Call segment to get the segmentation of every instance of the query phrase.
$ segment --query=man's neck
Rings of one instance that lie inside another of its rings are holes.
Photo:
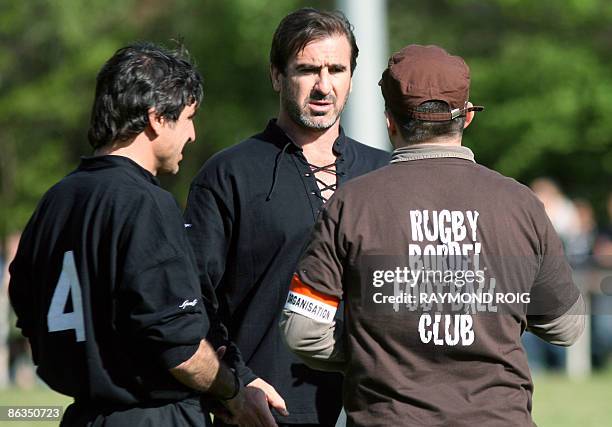
[[[127,157],[149,172],[153,175],[157,175],[157,170],[155,160],[151,152],[147,148],[150,141],[144,140],[148,138],[141,133],[131,141],[121,142],[115,142],[99,148],[94,151],[94,156],[111,155]]]
[[[323,130],[307,128],[299,125],[286,115],[280,113],[276,123],[292,140],[297,145],[302,148],[304,154],[309,162],[318,165],[333,163],[335,159],[335,155],[333,151],[333,145],[339,134],[339,129],[340,125],[339,120],[331,127]]]
[[[400,135],[394,144],[394,148],[404,148],[417,147],[421,145],[435,145],[449,147],[457,147],[462,145],[462,140],[461,136],[450,136],[452,137],[444,136],[430,139],[426,141],[421,142],[414,144],[407,144]]]

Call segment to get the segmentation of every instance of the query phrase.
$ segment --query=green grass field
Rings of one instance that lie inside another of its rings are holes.
[[[606,427],[612,425],[612,368],[608,367],[606,371],[593,374],[592,376],[583,380],[571,380],[562,375],[544,375],[534,376],[535,391],[533,401],[533,416],[539,427]]]
[[[585,380],[571,380],[562,375],[540,375],[534,377],[535,386],[534,403],[534,418],[539,427],[608,427],[612,421],[612,367],[606,371],[598,373]],[[70,399],[45,388],[40,387],[30,390],[11,389],[5,390],[0,390],[0,406],[23,405],[61,405],[65,407],[70,403]],[[49,422],[0,422],[0,426],[31,427],[50,427],[58,424]]]
[[[57,393],[43,386],[28,390],[13,388],[5,390],[0,390],[0,406],[54,406],[59,405],[65,407],[71,403],[71,398]],[[29,427],[46,427],[57,426],[60,422],[26,421],[19,421],[15,422],[9,421],[0,421],[0,426]]]

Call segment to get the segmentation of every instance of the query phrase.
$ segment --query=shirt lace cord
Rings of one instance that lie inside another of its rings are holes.
[[[324,203],[330,199],[323,196],[323,192],[330,190],[334,193],[337,188],[337,179],[333,184],[328,184],[317,176],[316,174],[320,172],[330,173],[336,176],[340,176],[344,175],[344,173],[336,171],[336,162],[326,165],[322,166],[318,166],[307,162],[316,181],[320,191],[319,194],[314,193],[317,197],[321,198]]]

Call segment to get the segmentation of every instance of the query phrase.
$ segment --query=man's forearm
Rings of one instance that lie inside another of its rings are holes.
[[[195,390],[223,399],[227,399],[235,395],[240,384],[236,382],[235,374],[218,360],[217,354],[206,340],[202,340],[197,351],[191,358],[174,368],[170,369],[171,374],[180,382]]]
[[[566,313],[551,321],[545,322],[536,322],[530,321],[528,325],[528,330],[543,339],[552,344],[563,346],[568,346],[574,344],[584,331],[585,325],[585,304],[581,294],[578,299],[570,309]]]

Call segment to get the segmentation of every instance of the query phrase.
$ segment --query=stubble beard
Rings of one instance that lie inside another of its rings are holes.
[[[178,160],[173,160],[175,161],[168,161],[163,164],[158,168],[158,172],[162,174],[175,175],[178,173],[180,166]]]
[[[333,102],[333,108],[330,112],[320,114],[314,113],[310,114],[308,103],[314,97],[310,97],[305,100],[303,105],[299,105],[296,100],[294,95],[290,93],[290,96],[283,96],[281,101],[284,108],[292,120],[297,124],[308,129],[321,130],[326,130],[332,127],[338,120],[346,103],[346,97],[340,105],[337,98],[333,96],[316,98],[315,99],[320,100],[325,99]]]
[[[180,166],[180,162],[182,159],[182,152],[184,148],[185,144],[183,144],[179,150],[175,151],[167,156],[160,160],[160,165],[158,168],[158,172],[165,174],[175,175],[179,172]]]

